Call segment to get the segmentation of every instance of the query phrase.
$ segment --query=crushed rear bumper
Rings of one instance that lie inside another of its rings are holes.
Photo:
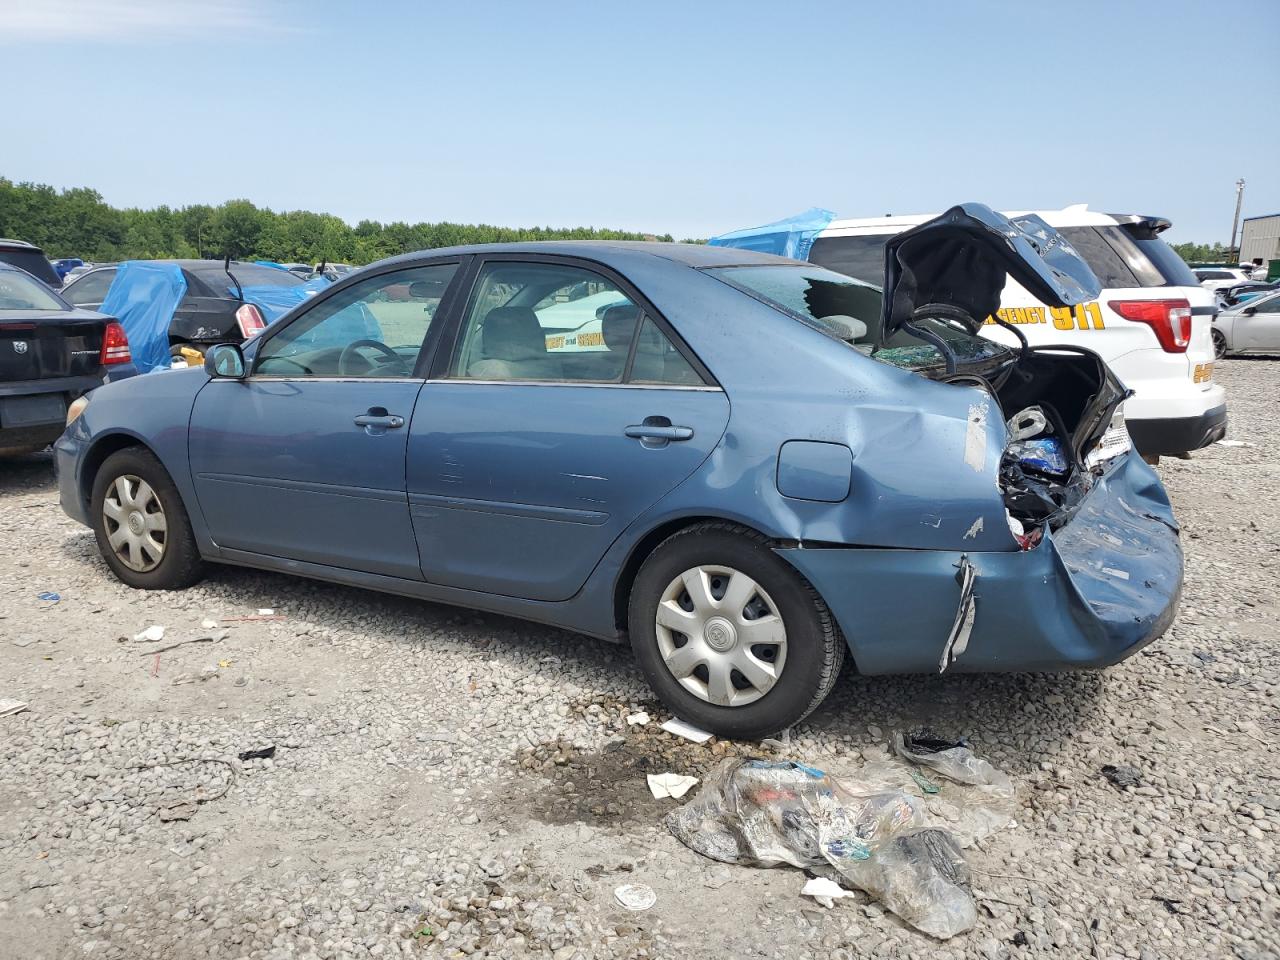
[[[868,674],[938,672],[945,647],[955,639],[958,610],[962,607],[965,560],[973,568],[973,608],[968,640],[947,671],[1054,671],[1107,666],[1130,656],[1163,634],[1176,616],[1183,577],[1183,559],[1175,520],[1157,476],[1138,456],[1129,453],[1096,484],[1070,522],[1029,551],[979,552],[845,548],[782,548],[776,552],[800,571],[825,599],[841,627],[860,672]]]

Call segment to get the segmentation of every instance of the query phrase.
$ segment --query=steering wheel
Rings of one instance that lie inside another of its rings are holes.
[[[363,347],[370,347],[382,354],[388,359],[380,365],[385,366],[397,365],[405,377],[411,372],[404,358],[382,342],[370,339],[361,339],[353,342],[344,347],[338,359],[338,375],[349,375],[353,373],[347,369],[351,360],[358,355],[357,351]],[[369,362],[362,357],[362,361]]]

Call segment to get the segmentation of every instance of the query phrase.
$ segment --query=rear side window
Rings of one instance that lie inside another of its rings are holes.
[[[72,282],[63,292],[63,296],[72,303],[78,306],[87,304],[100,305],[105,299],[115,275],[116,271],[112,269],[91,272]]]
[[[1085,226],[1058,228],[1058,232],[1068,241],[1085,260],[1098,278],[1104,288],[1128,288],[1161,284],[1142,283],[1123,255],[1115,248],[1102,231],[1113,230],[1117,233],[1121,232],[1119,228],[1103,228]]]
[[[57,273],[41,251],[23,248],[16,249],[10,248],[0,248],[0,260],[18,267],[54,289],[58,289],[62,282]]]
[[[1155,285],[1195,286],[1198,282],[1190,269],[1178,254],[1167,244],[1151,231],[1138,226],[1126,226],[1113,229],[1134,246],[1158,272],[1161,282]],[[1228,279],[1234,276],[1228,273]]]
[[[879,286],[884,282],[884,250],[889,234],[870,236],[818,237],[813,244],[809,256],[809,261],[834,271]]]

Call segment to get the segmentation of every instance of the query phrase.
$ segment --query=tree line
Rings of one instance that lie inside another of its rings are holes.
[[[1187,263],[1236,263],[1239,253],[1238,249],[1230,248],[1226,245],[1221,243],[1207,244],[1199,244],[1187,242],[1176,244],[1171,244],[1172,249]]]
[[[411,251],[463,244],[506,241],[567,239],[672,240],[672,236],[585,227],[559,228],[546,227],[512,228],[481,224],[380,222],[366,219],[352,227],[335,215],[305,211],[276,212],[241,198],[214,205],[198,204],[176,208],[162,205],[151,209],[116,208],[106,203],[98,192],[86,187],[58,190],[49,185],[0,179],[0,237],[24,240],[40,246],[50,258],[79,257],[92,262],[166,258],[221,258],[229,252],[233,258],[315,263],[322,261],[360,264]]]

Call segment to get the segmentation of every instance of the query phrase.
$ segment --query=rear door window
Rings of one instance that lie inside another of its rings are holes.
[[[108,291],[115,276],[116,271],[113,269],[91,272],[72,282],[63,292],[63,296],[73,304],[78,306],[87,305],[100,305],[105,299]]]
[[[818,237],[812,245],[809,261],[834,271],[880,287],[884,281],[884,250],[889,234],[876,235],[825,237]]]

